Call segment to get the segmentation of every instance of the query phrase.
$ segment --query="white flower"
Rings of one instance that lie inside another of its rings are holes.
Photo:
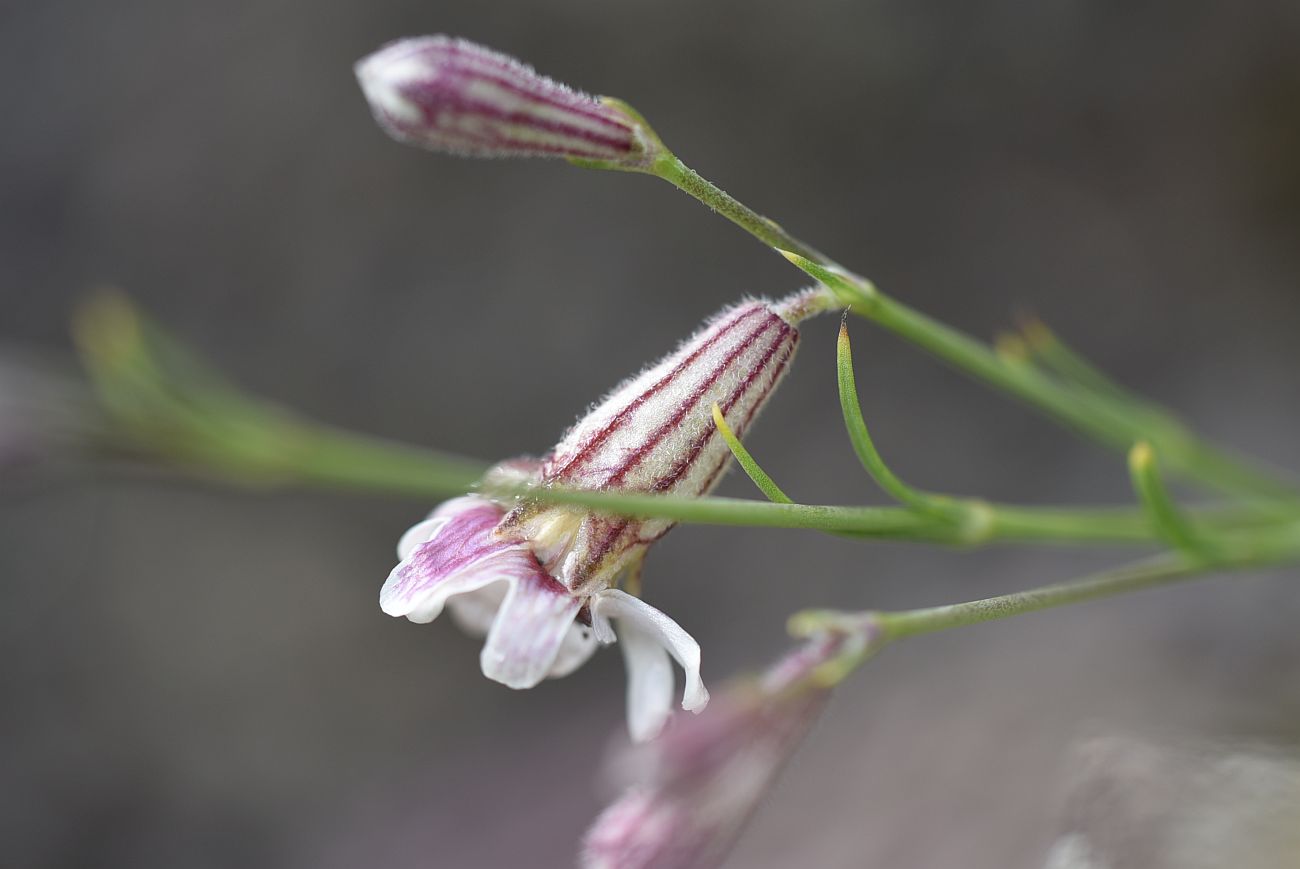
[[[647,740],[659,732],[672,709],[674,659],[686,673],[682,708],[699,712],[709,700],[701,679],[699,646],[674,620],[617,586],[638,572],[647,548],[675,524],[667,519],[631,519],[527,499],[508,508],[485,497],[470,494],[445,503],[403,536],[397,552],[401,560],[380,591],[383,612],[418,622],[432,621],[448,605],[454,619],[469,632],[487,636],[480,661],[485,676],[517,689],[576,670],[599,645],[620,641],[629,673],[628,720],[633,739]],[[578,422],[545,459],[504,462],[493,473],[521,482],[583,489],[703,495],[715,487],[731,456],[713,424],[710,408],[716,402],[737,434],[744,434],[785,372],[798,344],[797,318],[817,309],[804,293],[778,305],[754,300],[724,310],[669,357],[623,384]]]

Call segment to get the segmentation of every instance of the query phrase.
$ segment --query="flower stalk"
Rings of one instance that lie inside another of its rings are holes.
[[[1159,471],[1154,452],[1149,443],[1143,441],[1133,446],[1129,453],[1128,464],[1135,492],[1140,502],[1151,518],[1153,526],[1161,533],[1166,542],[1174,548],[1194,556],[1209,559],[1213,551],[1171,497]]]
[[[1209,446],[1168,414],[1134,414],[1132,404],[1103,393],[1068,389],[1035,367],[1012,362],[999,355],[993,348],[931,318],[882,293],[872,282],[846,269],[707,180],[666,150],[652,165],[652,172],[742,228],[837,294],[852,313],[872,321],[928,351],[957,368],[1032,405],[1068,427],[1113,448],[1126,451],[1136,440],[1149,440],[1171,468],[1216,489],[1241,495],[1293,501],[1300,500],[1300,493],[1271,475]]]
[[[473,489],[498,497],[530,497],[556,504],[569,504],[630,516],[657,517],[685,523],[811,530],[871,538],[959,545],[999,542],[1151,545],[1164,539],[1143,510],[1130,507],[1026,507],[978,502],[981,520],[963,526],[904,507],[846,506],[770,503],[745,499],[581,490],[557,485],[539,491],[528,483],[484,478],[487,463],[339,429],[302,417],[280,406],[245,393],[216,374],[206,362],[134,308],[125,296],[109,293],[91,298],[77,313],[75,335],[106,416],[100,447],[120,455],[161,460],[172,468],[212,480],[260,488],[306,486],[374,492],[413,498],[447,497]],[[1231,506],[1184,511],[1204,536],[1293,533],[1294,514]]]
[[[1287,541],[1274,540],[1272,545],[1260,546],[1251,541],[1213,560],[1177,553],[1167,553],[1069,582],[960,603],[908,610],[850,612],[831,610],[805,610],[790,619],[790,632],[798,637],[827,632],[859,632],[869,625],[878,631],[878,641],[843,666],[842,677],[885,644],[913,636],[939,632],[1090,601],[1128,594],[1164,585],[1203,578],[1216,571],[1240,571],[1270,566],[1300,557],[1300,537],[1293,536]]]

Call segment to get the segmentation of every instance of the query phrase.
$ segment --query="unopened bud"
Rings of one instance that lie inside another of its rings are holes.
[[[615,105],[553,81],[511,57],[461,39],[440,35],[399,40],[362,59],[354,70],[379,125],[396,140],[423,148],[474,157],[561,157],[631,169],[647,166],[651,145],[641,122]]]

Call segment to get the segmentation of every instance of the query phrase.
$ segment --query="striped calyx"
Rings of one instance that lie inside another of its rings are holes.
[[[790,308],[756,300],[724,309],[672,355],[622,384],[570,430],[541,465],[541,484],[604,491],[616,490],[698,496],[713,490],[730,460],[730,451],[714,425],[710,410],[716,402],[735,433],[743,436],[785,373],[798,345],[798,330],[782,316]],[[579,508],[524,503],[514,509],[499,531],[526,537],[547,569],[572,590],[612,582],[621,570],[636,563],[647,547],[666,533],[674,523],[665,519],[636,520],[583,511]]]
[[[404,534],[398,546],[399,561],[380,590],[382,611],[418,622],[432,621],[447,607],[464,629],[486,637],[480,663],[485,676],[514,688],[526,688],[576,670],[601,644],[620,643],[628,669],[628,727],[634,741],[654,738],[671,713],[674,695],[673,660],[683,669],[682,709],[697,713],[708,703],[698,643],[670,617],[618,585],[624,580],[629,591],[647,548],[673,526],[671,520],[623,518],[530,498],[505,503],[480,492],[448,501]],[[715,427],[712,410],[716,403],[734,432],[744,434],[788,368],[798,343],[797,322],[826,308],[834,300],[819,290],[809,290],[774,304],[754,300],[723,310],[670,356],[624,383],[577,424],[544,460],[518,459],[503,463],[487,475],[487,483],[596,490],[703,495],[715,486],[730,459],[729,448]]]
[[[439,35],[401,40],[388,45],[357,63],[354,71],[379,125],[397,141],[434,150],[479,157],[560,157],[636,168],[646,165],[648,148],[635,120],[620,109],[542,76],[518,60],[464,40]]]

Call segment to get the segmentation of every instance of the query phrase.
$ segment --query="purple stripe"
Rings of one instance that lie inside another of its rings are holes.
[[[681,405],[671,418],[666,421],[618,467],[614,471],[613,475],[607,478],[604,484],[608,486],[616,485],[654,449],[681,421],[689,413],[736,359],[753,347],[774,323],[784,323],[774,316],[747,334],[742,340],[713,371],[713,375],[697,386],[695,390]],[[745,382],[757,374],[756,368]],[[764,361],[772,354],[770,349]]]
[[[776,374],[747,417],[748,422],[771,390],[797,344],[798,332],[794,333],[794,339],[787,344],[785,339],[795,330],[778,317],[772,317],[782,328],[776,339],[766,350],[763,357],[746,378],[728,397],[720,407],[724,413],[734,405],[754,383],[760,372],[764,371],[779,347],[785,343],[788,349],[776,369]],[[649,491],[659,492],[670,487],[681,478],[692,465],[709,440],[717,433],[716,427],[711,427],[693,441],[691,452],[685,461],[679,461],[670,477],[658,479]],[[634,525],[634,520],[623,519],[612,523],[610,529],[588,560],[589,565],[599,564],[624,532]],[[725,455],[717,470],[711,473],[707,483],[711,484],[716,475],[725,464]],[[762,332],[772,325],[770,321],[763,326]],[[686,409],[699,401],[695,397]]]
[[[782,320],[776,318],[782,329],[776,341],[768,348],[759,364],[753,369],[745,380],[720,407],[724,416],[753,384],[760,373],[766,371],[769,363],[792,329]],[[717,433],[716,427],[711,426],[693,443],[691,452],[684,461],[680,461],[672,474],[656,482],[651,490],[657,492],[663,491],[673,486],[691,466],[705,446]],[[765,398],[766,391],[757,401],[751,410],[750,417]],[[736,431],[738,436],[744,429]]]
[[[520,95],[557,108],[568,110],[602,124],[630,133],[632,129],[629,123],[621,118],[614,118],[609,115],[610,110],[594,98],[582,93],[565,89],[548,82],[535,80],[524,84],[517,80],[466,68],[444,68],[438,70],[440,74],[453,75],[490,82]]]
[[[743,423],[734,429],[735,434],[740,437],[750,424],[752,420],[780,379],[798,344],[798,333],[796,332],[792,342],[775,367],[773,376],[766,389],[765,394],[757,399]],[[716,467],[706,479],[701,492],[709,491],[725,468],[730,457],[730,451],[720,456]]]
[[[602,144],[621,151],[630,150],[634,144],[631,137],[615,138],[574,127],[559,121],[537,118],[526,111],[504,112],[490,103],[466,99],[458,94],[435,90],[430,86],[411,87],[413,101],[421,109],[427,126],[439,131],[440,127],[435,116],[439,113],[449,111],[465,116],[489,117],[499,123],[512,123],[563,135],[567,135],[588,143]]]
[[[463,568],[501,549],[510,548],[516,544],[493,540],[491,533],[501,516],[500,511],[491,505],[465,511],[454,516],[440,529],[433,539],[419,546],[401,568],[399,581],[394,591],[399,594],[408,592],[414,584],[431,584],[447,578]]]
[[[416,97],[427,97],[436,102],[438,107],[448,107],[455,106],[476,108],[485,107],[486,111],[480,113],[496,117],[509,119],[528,118],[539,126],[550,128],[563,125],[563,121],[545,120],[529,114],[526,108],[507,113],[503,111],[493,103],[463,96],[458,82],[454,81],[437,80],[433,82],[412,83],[407,87]],[[580,131],[581,134],[609,141],[632,142],[631,130],[624,125],[616,128],[626,135],[615,137],[606,137],[599,133]],[[568,106],[559,106],[565,109],[573,108]],[[431,107],[422,105],[427,111]]]
[[[580,462],[589,457],[591,452],[600,447],[626,419],[669,382],[679,376],[683,370],[714,345],[732,328],[745,318],[760,310],[761,306],[737,309],[729,320],[718,325],[711,336],[659,380],[638,396],[633,399],[610,420],[604,428],[592,434],[589,438],[561,468],[544,472],[545,481],[554,481],[562,474],[567,474]]]
[[[613,118],[613,112],[590,95],[555,82],[509,56],[463,41],[437,39],[429,41],[418,40],[409,53],[394,56],[395,61],[419,56],[434,74],[482,80],[497,84],[519,94],[558,108],[567,109],[602,124],[630,132],[631,125],[620,116]],[[497,71],[487,71],[477,68],[478,63],[492,68]]]
[[[393,127],[401,134],[419,142],[435,141],[437,148],[453,149],[461,148],[478,153],[495,150],[502,151],[511,150],[529,153],[551,153],[598,158],[616,157],[625,152],[614,149],[578,143],[557,144],[510,138],[494,132],[482,135],[462,131],[440,130],[431,131],[426,127],[413,125],[397,126],[402,122],[396,122]]]
[[[550,153],[597,159],[608,158],[620,154],[617,150],[588,147],[577,144],[561,145],[505,138],[498,136],[479,136],[459,131],[454,132],[441,130],[436,133],[436,147],[454,152],[458,149],[478,154],[497,153],[520,153],[527,154]],[[430,137],[427,129],[421,126],[394,127],[402,133],[418,141],[428,141]]]

